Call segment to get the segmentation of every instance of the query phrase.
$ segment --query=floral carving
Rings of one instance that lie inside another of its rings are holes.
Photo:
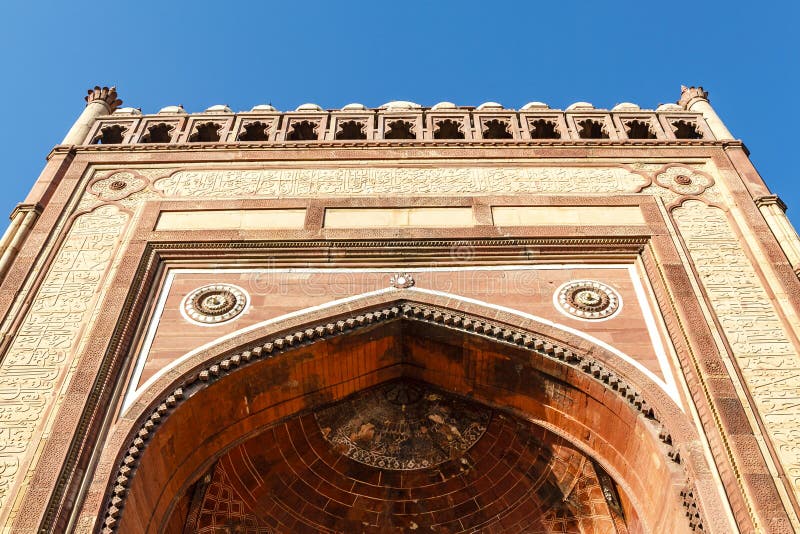
[[[92,182],[89,187],[89,192],[93,194],[103,201],[116,201],[127,197],[145,188],[148,184],[148,180],[134,171],[126,170],[116,172]]]
[[[690,195],[694,196],[699,195],[714,184],[714,180],[704,173],[688,167],[677,165],[668,166],[656,174],[655,180],[659,185],[668,189],[680,195]]]

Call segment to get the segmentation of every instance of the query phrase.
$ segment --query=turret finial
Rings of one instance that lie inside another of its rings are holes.
[[[92,89],[88,90],[88,94],[85,98],[87,105],[95,101],[103,101],[110,108],[109,112],[112,112],[118,108],[123,102],[117,98],[117,94],[116,87],[104,87],[96,86]]]
[[[702,86],[689,86],[681,85],[681,96],[677,103],[685,109],[689,109],[694,100],[699,99],[708,101],[708,92],[704,90]]]

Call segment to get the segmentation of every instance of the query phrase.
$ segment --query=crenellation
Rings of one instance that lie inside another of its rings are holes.
[[[234,113],[225,105],[214,105],[200,113],[189,114],[180,106],[166,106],[154,115],[142,115],[133,108],[120,108],[110,116],[99,117],[83,144],[109,144],[100,140],[104,129],[116,124],[126,130],[120,144],[138,144],[152,142],[148,132],[155,124],[168,124],[171,132],[169,144],[191,143],[198,125],[212,122],[220,125],[219,136],[217,143],[246,142],[282,143],[288,141],[320,142],[341,141],[410,141],[479,142],[484,140],[514,142],[539,139],[543,140],[620,142],[649,139],[655,142],[669,140],[714,140],[715,137],[699,112],[688,111],[674,104],[648,110],[631,103],[618,104],[612,110],[596,109],[591,104],[578,102],[563,110],[551,109],[542,102],[530,102],[518,110],[504,108],[499,104],[489,102],[476,106],[458,106],[445,101],[428,108],[405,102],[390,102],[378,108],[368,108],[360,104],[348,104],[340,109],[324,110],[315,104],[304,104],[292,111],[280,112],[270,105],[256,105],[249,111]],[[582,135],[583,129],[579,123],[587,120],[599,123],[602,134],[597,136]],[[645,124],[651,134],[644,137],[632,137],[629,132],[632,120]],[[260,135],[251,139],[247,131],[255,121],[266,125],[266,136]],[[342,133],[342,125],[354,121],[363,127],[358,134]],[[545,135],[536,131],[534,123],[542,120],[553,123]],[[442,120],[456,123],[445,128],[458,133],[443,135],[439,124]],[[401,134],[391,128],[390,124],[399,121],[408,123]]]

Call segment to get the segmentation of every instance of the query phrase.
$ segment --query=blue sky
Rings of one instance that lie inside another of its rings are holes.
[[[800,93],[800,41],[797,36],[800,10],[797,2],[519,2],[436,1],[372,2],[175,2],[166,0],[99,3],[7,1],[0,8],[0,67],[4,73],[0,96],[3,106],[0,146],[3,162],[0,216],[4,218],[25,196],[44,164],[47,153],[59,142],[81,110],[86,89],[96,84],[116,85],[124,102],[151,114],[166,105],[181,104],[191,113],[215,104],[228,104],[237,112],[268,101],[283,111],[309,101],[331,109],[355,101],[374,107],[391,100],[411,100],[427,106],[446,99],[465,106],[492,100],[514,108],[536,99],[559,109],[582,99],[604,108],[628,100],[648,109],[678,99],[680,84],[705,86],[715,108],[734,135],[744,140],[756,166],[772,190],[789,205],[789,217],[800,227],[800,180],[794,163]]]

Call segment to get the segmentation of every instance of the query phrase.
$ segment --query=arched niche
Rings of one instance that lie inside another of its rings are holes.
[[[151,384],[113,428],[107,442],[120,444],[105,450],[93,480],[108,487],[103,507],[99,512],[97,530],[109,532],[162,532],[183,495],[228,451],[279,422],[327,406],[360,391],[392,380],[407,379],[427,384],[529,422],[564,440],[609,474],[638,520],[632,532],[692,532],[701,521],[705,532],[726,532],[729,524],[691,422],[660,388],[634,367],[603,348],[553,326],[475,304],[432,295],[398,291],[297,316],[262,326],[191,355]]]

